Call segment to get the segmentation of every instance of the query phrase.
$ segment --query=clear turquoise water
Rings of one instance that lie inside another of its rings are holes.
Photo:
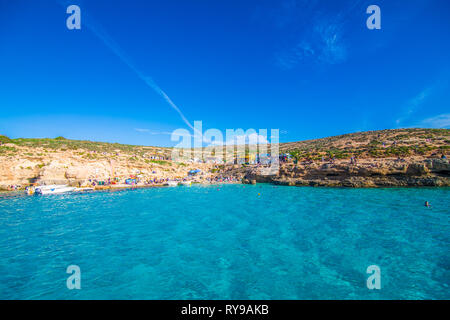
[[[327,188],[224,185],[145,189],[87,194],[0,198],[0,299],[362,299],[450,299],[449,223],[450,188],[341,189]],[[81,290],[67,290],[66,285],[66,267],[72,263],[81,267]],[[368,290],[366,286],[366,268],[373,263],[381,268],[381,290]],[[429,209],[422,206],[426,199],[434,206]]]

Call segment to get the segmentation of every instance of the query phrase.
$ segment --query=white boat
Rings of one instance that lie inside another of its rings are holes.
[[[164,184],[167,186],[178,186],[178,182],[176,181],[168,181]]]
[[[183,186],[191,186],[191,181],[181,181],[179,184]]]
[[[70,192],[74,191],[77,188],[73,187],[70,187],[66,185],[44,185],[46,186],[41,186],[35,187],[35,193],[44,195],[49,194],[58,194]]]

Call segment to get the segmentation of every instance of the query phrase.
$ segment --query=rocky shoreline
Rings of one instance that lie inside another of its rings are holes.
[[[383,159],[378,161],[374,160],[368,160],[357,165],[351,164],[346,161],[334,163],[310,163],[296,164],[290,163],[281,165],[278,173],[271,175],[266,175],[263,168],[250,168],[243,174],[243,183],[254,183],[261,182],[272,183],[277,185],[298,186],[314,186],[347,187],[361,188],[366,187],[439,187],[450,186],[450,165],[448,160],[444,159],[398,160],[389,160]]]
[[[450,166],[448,161],[450,146],[450,129],[424,129],[416,128],[360,132],[325,138],[280,144],[279,149],[281,162],[279,168],[272,172],[253,158],[234,155],[237,164],[220,164],[208,160],[208,154],[199,153],[185,162],[176,162],[171,160],[172,148],[126,145],[111,143],[66,139],[62,137],[51,139],[33,139],[21,138],[13,139],[0,135],[0,190],[22,189],[30,185],[65,184],[76,187],[92,186],[100,182],[107,184],[125,184],[127,179],[136,179],[137,183],[146,186],[153,186],[168,180],[182,180],[187,179],[206,184],[212,181],[238,181],[244,183],[270,183],[289,186],[320,186],[361,188],[366,187],[435,187],[450,186]],[[219,159],[227,159],[225,150],[222,158],[220,149],[215,151]],[[194,176],[188,175],[190,171],[200,172]]]

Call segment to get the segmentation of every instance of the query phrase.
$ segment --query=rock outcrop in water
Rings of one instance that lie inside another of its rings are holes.
[[[401,186],[450,186],[450,172],[448,159],[450,146],[450,129],[397,129],[392,130],[371,131],[355,133],[320,139],[280,144],[280,152],[285,152],[295,156],[298,164],[290,163],[281,164],[280,171],[268,176],[263,168],[246,168],[243,181],[247,183],[253,180],[285,185],[368,187]]]
[[[274,183],[274,184],[294,186],[333,186],[356,187],[379,187],[402,186],[450,186],[450,166],[449,161],[445,159],[401,160],[384,160],[367,160],[358,164],[351,164],[347,161],[342,161],[333,163],[281,164],[279,172],[272,175],[267,175],[263,172],[263,168],[247,168],[244,177],[244,183],[250,183],[250,181]]]

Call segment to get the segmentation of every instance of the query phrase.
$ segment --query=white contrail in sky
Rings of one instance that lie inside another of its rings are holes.
[[[138,69],[127,55],[123,51],[120,47],[107,33],[103,28],[85,13],[85,11],[81,10],[81,16],[82,26],[85,26],[89,29],[122,61],[142,80],[151,88],[158,94],[163,97],[166,102],[177,112],[186,125],[195,131],[196,130],[184,115],[178,107],[162,89],[155,83],[151,77],[147,76]],[[64,4],[60,2],[60,4],[64,6]]]

